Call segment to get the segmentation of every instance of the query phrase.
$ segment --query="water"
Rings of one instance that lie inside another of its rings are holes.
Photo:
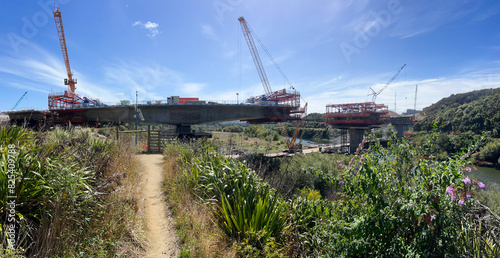
[[[499,185],[500,185],[500,170],[498,170],[494,168],[477,166],[478,171],[473,169],[470,173],[480,181],[486,184],[491,183],[495,183]]]
[[[297,142],[301,141],[303,145],[304,144],[308,144],[314,146],[316,146],[322,144],[331,144],[331,141],[327,140],[318,140],[310,139],[306,140],[306,139],[297,138]]]

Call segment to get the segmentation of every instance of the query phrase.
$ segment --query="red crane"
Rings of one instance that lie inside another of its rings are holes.
[[[62,20],[61,13],[58,7],[57,7],[55,11],[53,12],[59,39],[63,56],[67,72],[67,74],[68,78],[64,79],[64,84],[68,86],[69,90],[73,95],[75,92],[75,88],[76,90],[75,84],[77,84],[77,79],[73,79],[73,75],[70,66],[66,44],[63,25]]]
[[[59,8],[56,8],[53,13],[58,35],[61,48],[64,60],[68,78],[64,79],[64,84],[68,86],[68,90],[64,91],[64,94],[54,93],[49,94],[48,100],[49,108],[50,110],[59,109],[77,108],[86,107],[92,107],[104,105],[97,99],[93,99],[78,95],[75,92],[77,81],[73,76],[70,66],[64,31],[61,15]]]

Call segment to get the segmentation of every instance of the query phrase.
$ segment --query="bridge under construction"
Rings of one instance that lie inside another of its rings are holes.
[[[300,119],[304,112],[300,107],[280,104],[223,104],[214,102],[202,103],[173,103],[153,102],[149,104],[105,106],[76,106],[72,108],[58,109],[50,109],[46,111],[36,110],[25,110],[8,112],[11,124],[32,126],[51,125],[55,125],[59,124],[64,125],[72,124],[79,125],[98,125],[110,122],[133,122],[137,120],[143,123],[149,123],[175,125],[177,134],[188,135],[191,133],[191,126],[198,124],[238,120],[253,123],[274,123]]]

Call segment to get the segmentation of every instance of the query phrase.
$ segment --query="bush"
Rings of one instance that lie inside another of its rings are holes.
[[[10,196],[17,196],[15,210],[16,234],[17,240],[16,245],[23,254],[29,256],[37,255],[45,257],[103,256],[119,253],[123,255],[134,255],[133,249],[141,245],[140,241],[128,226],[134,223],[138,200],[124,194],[133,192],[134,187],[128,185],[128,180],[124,180],[124,173],[129,180],[135,180],[135,168],[132,153],[115,142],[105,139],[95,138],[90,129],[78,129],[68,130],[57,128],[53,131],[35,133],[23,128],[11,127],[0,129],[1,158],[0,163],[0,198],[2,213],[6,214],[7,202],[12,200]],[[7,191],[9,183],[13,178],[17,187],[11,192]],[[1,223],[3,233],[10,222],[5,216]],[[127,191],[118,192],[114,191],[119,185]],[[17,154],[9,156],[11,148]],[[5,248],[7,234],[3,234]],[[9,164],[14,164],[14,169],[9,168]]]
[[[477,159],[493,163],[500,164],[500,140],[499,140],[488,143],[485,147],[484,147],[477,158]]]
[[[328,203],[319,203],[305,200],[298,202],[296,207],[292,209],[299,236],[305,235],[309,241],[305,248],[310,255],[349,256],[384,256],[389,254],[393,256],[442,256],[460,254],[461,250],[460,240],[462,232],[462,215],[470,205],[471,193],[482,187],[481,183],[463,175],[467,162],[459,157],[440,162],[433,158],[421,154],[429,151],[425,149],[416,148],[404,141],[392,141],[386,150],[377,144],[358,156],[353,156],[348,165],[343,165],[342,173],[332,182],[339,187],[342,198],[337,201]],[[429,143],[422,146],[430,146]]]
[[[261,182],[257,175],[240,162],[228,159],[213,152],[208,152],[200,158],[189,157],[185,159],[184,167],[188,168],[190,180],[194,184],[195,193],[211,204],[219,226],[224,233],[229,237],[247,244],[261,250],[271,241],[280,241],[285,227],[285,206],[280,197],[276,195],[269,185]]]

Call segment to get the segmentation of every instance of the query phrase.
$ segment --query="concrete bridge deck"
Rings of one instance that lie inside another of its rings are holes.
[[[138,115],[140,123],[149,123],[174,125],[188,129],[191,125],[207,123],[239,120],[251,123],[272,123],[281,122],[299,118],[293,115],[298,111],[297,107],[280,105],[225,104],[211,103],[209,104],[144,104],[136,106],[140,111]],[[96,124],[110,122],[136,122],[136,110],[134,105],[122,106],[86,107],[82,108],[62,109],[44,111],[28,110],[8,112],[11,122],[19,124],[27,123],[32,124],[46,123],[53,124]]]

